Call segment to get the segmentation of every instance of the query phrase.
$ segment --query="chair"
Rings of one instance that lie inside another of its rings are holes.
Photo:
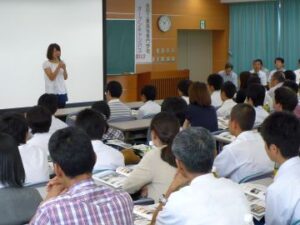
[[[252,182],[250,181],[260,180],[266,178],[272,178],[274,173],[273,171],[268,171],[270,172],[263,173],[259,173],[248,176],[244,178],[239,181],[240,185],[242,183]]]

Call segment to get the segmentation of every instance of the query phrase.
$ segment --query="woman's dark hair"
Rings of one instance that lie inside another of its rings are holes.
[[[0,183],[5,186],[12,187],[22,187],[24,183],[25,179],[25,173],[23,165],[19,151],[18,146],[14,138],[7,134],[1,133],[0,134]]]
[[[190,104],[193,104],[201,106],[210,106],[211,104],[211,97],[210,95],[206,84],[201,82],[195,82],[191,84],[189,88],[189,94]]]
[[[150,126],[150,130],[155,132],[155,133],[163,144],[167,145],[166,147],[161,150],[161,156],[162,160],[166,162],[170,165],[174,167],[176,167],[176,161],[171,149],[173,141],[180,129],[180,125],[178,120],[174,115],[164,112],[162,112],[158,114],[152,119]]]
[[[28,124],[24,115],[23,114],[13,113],[5,113],[7,114],[3,114],[0,118],[0,131],[1,133],[5,133],[12,136],[14,138],[18,145],[25,144],[26,142],[26,137],[29,130]]]
[[[245,72],[241,72],[239,77],[240,81],[240,90],[246,90],[247,88],[248,81],[251,75],[251,73],[247,71],[243,71]]]
[[[46,55],[49,60],[53,60],[53,53],[55,49],[59,51],[61,51],[61,49],[59,45],[55,43],[53,43],[49,45],[47,51],[47,55]]]

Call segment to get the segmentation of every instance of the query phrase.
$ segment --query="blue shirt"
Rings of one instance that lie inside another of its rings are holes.
[[[215,108],[212,106],[205,106],[207,107],[197,105],[195,104],[190,104],[188,107],[186,114],[186,118],[190,123],[192,127],[203,127],[207,129],[211,132],[217,131],[218,127],[217,116]]]

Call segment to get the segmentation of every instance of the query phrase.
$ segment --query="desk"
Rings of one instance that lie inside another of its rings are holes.
[[[142,119],[140,120],[136,120],[120,122],[115,122],[109,123],[109,126],[113,128],[118,129],[124,132],[135,131],[144,130],[149,128],[151,121],[151,119]]]
[[[273,182],[273,178],[269,177],[261,179],[253,181],[249,182],[252,183],[263,185],[267,187],[271,185]]]
[[[132,102],[124,103],[127,105],[132,109],[137,109],[141,107],[144,103],[141,101],[135,101],[137,102]],[[163,99],[159,100],[155,100],[156,103],[160,105],[163,103]]]

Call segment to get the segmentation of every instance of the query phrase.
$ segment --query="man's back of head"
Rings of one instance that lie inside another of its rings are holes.
[[[289,88],[287,87],[281,87],[275,90],[275,96],[274,109],[277,111],[286,111],[293,112],[298,104],[298,101],[297,94]]]
[[[234,135],[236,136],[240,134],[242,132],[252,130],[254,125],[255,121],[256,114],[254,109],[251,105],[243,103],[242,104],[238,104],[233,107],[230,115],[229,128],[230,132]]]

